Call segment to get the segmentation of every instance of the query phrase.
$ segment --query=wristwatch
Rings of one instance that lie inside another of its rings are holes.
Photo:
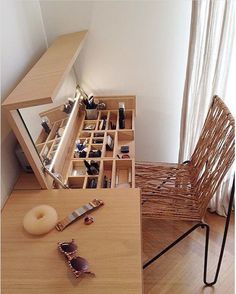
[[[56,228],[58,231],[62,231],[73,222],[78,219],[90,212],[104,205],[104,202],[101,200],[95,199],[90,202],[75,210],[65,218],[57,223]]]

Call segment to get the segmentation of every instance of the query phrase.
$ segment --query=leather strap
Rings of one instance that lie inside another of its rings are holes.
[[[104,205],[104,202],[102,200],[94,199],[94,200],[90,202],[75,210],[65,218],[57,223],[56,228],[58,231],[62,231],[73,222],[79,218],[80,218],[90,212],[103,205]]]

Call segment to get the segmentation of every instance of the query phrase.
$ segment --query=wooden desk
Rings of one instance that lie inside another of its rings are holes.
[[[36,190],[34,189],[40,190],[41,188],[38,182],[36,177],[35,177],[34,173],[27,173],[23,171],[22,171],[19,176],[14,186],[14,190]]]
[[[3,210],[2,217],[2,293],[10,294],[14,293],[35,294],[68,294],[72,293],[101,294],[137,294],[142,293],[141,235],[140,212],[140,196],[139,189],[99,189],[95,190],[19,190],[13,192]],[[105,202],[104,206],[91,213],[95,219],[95,223],[89,226],[84,225],[83,220],[76,221],[62,232],[54,230],[43,236],[37,237],[28,234],[23,230],[22,221],[25,213],[34,206],[41,204],[49,204],[57,210],[60,220],[66,216],[75,209],[95,198],[99,198]],[[82,279],[76,279],[66,264],[65,259],[57,250],[57,241],[69,241],[73,238],[77,241],[80,255],[88,260],[91,269],[96,275],[95,279],[87,276]]]

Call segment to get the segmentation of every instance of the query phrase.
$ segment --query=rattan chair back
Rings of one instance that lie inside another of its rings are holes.
[[[194,152],[188,162],[181,164],[170,164],[146,163],[136,162],[136,171],[135,176],[136,186],[141,188],[142,198],[142,216],[146,218],[198,221],[202,220],[204,216],[210,200],[214,195],[222,180],[234,161],[235,153],[235,122],[233,117],[223,101],[215,95],[209,110],[199,139]]]
[[[199,206],[199,213],[202,217],[204,215],[211,197],[212,198],[223,178],[231,166],[235,157],[235,121],[231,113],[222,100],[218,97],[214,95],[212,104],[209,110],[199,139],[194,152],[190,160],[191,170],[191,180],[195,195],[196,195]]]

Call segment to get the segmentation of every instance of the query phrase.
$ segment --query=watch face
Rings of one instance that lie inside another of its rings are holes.
[[[92,202],[97,206],[103,205],[104,203],[102,200],[94,199]]]

